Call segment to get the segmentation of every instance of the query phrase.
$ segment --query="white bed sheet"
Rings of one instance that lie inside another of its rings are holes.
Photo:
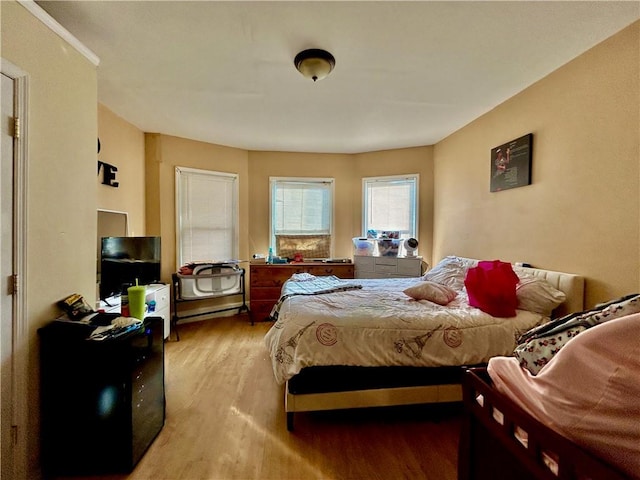
[[[280,309],[278,319],[264,338],[269,350],[276,380],[282,384],[305,367],[323,365],[375,366],[411,366],[430,367],[468,365],[486,362],[493,356],[511,354],[516,346],[516,338],[531,328],[549,319],[540,314],[518,310],[516,317],[496,318],[468,305],[466,293],[463,288],[449,305],[443,307],[428,301],[416,301],[404,294],[403,290],[421,280],[420,278],[399,278],[395,279],[361,279],[344,282],[362,284],[362,289],[308,296],[293,296],[286,299]]]

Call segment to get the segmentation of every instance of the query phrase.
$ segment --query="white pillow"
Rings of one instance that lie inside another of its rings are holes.
[[[443,259],[430,270],[423,275],[422,279],[451,287],[455,290],[462,290],[464,287],[464,280],[468,269],[473,266],[475,262],[470,262],[459,257],[453,256],[448,256]]]
[[[446,305],[452,301],[457,296],[457,292],[447,286],[428,281],[422,281],[404,290],[403,292],[416,300],[427,300],[440,305]]]
[[[534,276],[519,274],[520,281],[516,287],[516,295],[518,302],[517,308],[521,310],[525,310],[541,314],[550,317],[554,309],[566,300],[566,294],[554,287],[545,280]]]

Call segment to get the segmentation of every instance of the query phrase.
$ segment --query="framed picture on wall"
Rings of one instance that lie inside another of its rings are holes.
[[[521,137],[499,146],[491,149],[491,168],[490,191],[495,192],[525,186],[531,184],[532,142],[533,135],[530,133]]]

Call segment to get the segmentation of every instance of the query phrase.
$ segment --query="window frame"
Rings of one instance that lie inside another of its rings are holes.
[[[413,232],[409,232],[408,236],[404,237],[401,234],[401,238],[417,238],[419,231],[419,173],[409,174],[385,176],[365,177],[362,178],[362,236],[366,238],[368,229],[368,184],[378,182],[382,183],[387,182],[392,183],[403,179],[414,183],[413,214]]]
[[[335,179],[328,177],[286,177],[274,176],[269,178],[269,246],[272,248],[275,256],[276,252],[276,235],[274,229],[274,212],[275,188],[278,183],[308,183],[329,184],[330,188],[329,223],[330,247],[330,258],[334,255],[335,233],[335,216],[334,212],[335,204]]]
[[[176,267],[178,268],[189,261],[208,260],[232,260],[238,258],[239,250],[239,174],[200,169],[185,167],[175,167],[175,213]],[[231,258],[227,259],[183,259],[184,253],[184,249],[182,243],[183,215],[182,194],[182,185],[183,175],[204,175],[218,178],[231,180],[232,184],[232,190],[231,194],[232,208],[231,218],[232,222]]]

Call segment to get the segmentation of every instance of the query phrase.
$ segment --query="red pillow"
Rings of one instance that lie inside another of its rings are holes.
[[[497,317],[511,317],[516,315],[517,300],[516,289],[519,279],[509,263],[493,260],[495,261],[480,261],[477,266],[468,270],[464,283],[467,290],[470,305],[479,308],[483,311]]]

